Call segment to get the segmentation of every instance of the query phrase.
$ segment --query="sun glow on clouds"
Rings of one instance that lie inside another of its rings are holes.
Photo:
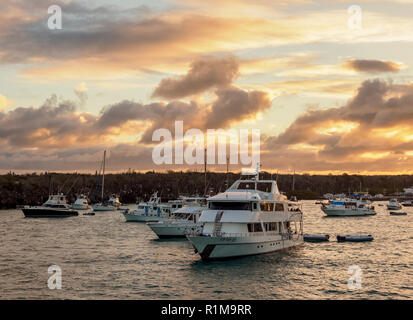
[[[379,159],[387,157],[390,155],[390,152],[375,152],[377,153],[371,152],[365,152],[360,155],[361,158],[372,159]]]
[[[7,107],[11,104],[10,100],[8,99],[4,96],[0,94],[0,111],[1,111]]]
[[[350,132],[359,126],[359,124],[355,122],[345,121],[338,121],[334,122],[330,122],[326,123],[316,129],[318,130],[314,131],[318,134],[333,135],[331,134],[342,133],[348,133]]]

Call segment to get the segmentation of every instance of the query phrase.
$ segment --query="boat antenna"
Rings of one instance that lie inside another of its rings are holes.
[[[227,155],[226,162],[226,189],[230,188],[229,187],[228,175],[229,173],[229,158]]]
[[[257,162],[256,173],[256,180],[259,180],[259,175],[261,166],[261,162]]]
[[[49,196],[51,195],[52,191],[52,187],[53,183],[52,180],[52,174],[49,174]]]
[[[104,150],[103,163],[102,180],[102,184],[101,197],[103,203],[104,195],[104,181],[105,173],[106,157],[106,149]]]
[[[206,196],[207,188],[207,153],[206,155],[207,150],[208,149],[204,148],[204,196]]]

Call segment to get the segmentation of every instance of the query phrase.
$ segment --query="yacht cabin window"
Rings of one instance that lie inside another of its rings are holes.
[[[264,223],[265,229],[267,231],[277,231],[278,228],[277,227],[278,223],[274,222],[270,222],[272,223]]]
[[[274,211],[274,203],[260,203],[261,212],[262,211]]]
[[[248,232],[261,232],[263,231],[261,223],[249,223],[248,226]]]
[[[275,203],[275,211],[284,211],[284,204],[282,203]]]
[[[240,190],[256,190],[264,192],[271,192],[272,188],[272,183],[270,182],[258,182],[256,183],[252,181],[247,181],[249,182],[240,182],[238,185],[237,189]],[[255,186],[256,184],[256,188]]]
[[[215,202],[209,202],[209,209],[212,210],[247,210],[251,212],[252,208],[251,202],[217,202],[213,201]]]

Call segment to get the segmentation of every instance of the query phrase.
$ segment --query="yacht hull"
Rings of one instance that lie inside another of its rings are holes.
[[[185,238],[186,236],[186,231],[197,227],[197,225],[193,223],[149,223],[148,225],[155,234],[160,238]]]
[[[402,208],[402,206],[397,206],[387,205],[387,209],[390,210],[401,210]]]
[[[234,258],[245,256],[262,254],[279,251],[301,245],[303,244],[303,235],[295,235],[291,237],[282,238],[281,236],[267,236],[233,237],[197,236],[187,235],[188,239],[204,261]]]
[[[121,213],[124,215],[126,222],[154,222],[163,221],[169,219],[169,217],[156,216],[150,215],[144,216],[146,215],[139,215],[131,213],[123,212]]]
[[[115,207],[111,206],[93,206],[93,211],[100,212],[111,211],[115,211],[116,209]]]
[[[71,206],[73,210],[89,210],[90,208],[90,206],[81,204],[72,204],[72,206]]]
[[[349,210],[339,209],[332,209],[322,208],[322,211],[328,216],[366,216],[375,215],[376,213],[375,211],[359,210],[355,210],[347,209]]]
[[[22,210],[25,216],[25,217],[36,218],[61,218],[65,217],[78,216],[78,212],[77,211],[69,210],[49,209],[43,208],[23,208]]]

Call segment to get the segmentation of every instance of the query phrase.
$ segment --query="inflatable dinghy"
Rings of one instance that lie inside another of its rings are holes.
[[[394,211],[390,212],[390,215],[399,215],[399,216],[403,215],[407,215],[407,212],[392,212]]]
[[[304,237],[304,241],[309,242],[320,242],[329,241],[329,236],[328,234],[324,235],[310,234],[305,234]]]
[[[337,237],[337,241],[340,242],[360,242],[371,241],[374,239],[372,235],[357,235],[353,236],[349,235],[342,236],[338,235]]]

